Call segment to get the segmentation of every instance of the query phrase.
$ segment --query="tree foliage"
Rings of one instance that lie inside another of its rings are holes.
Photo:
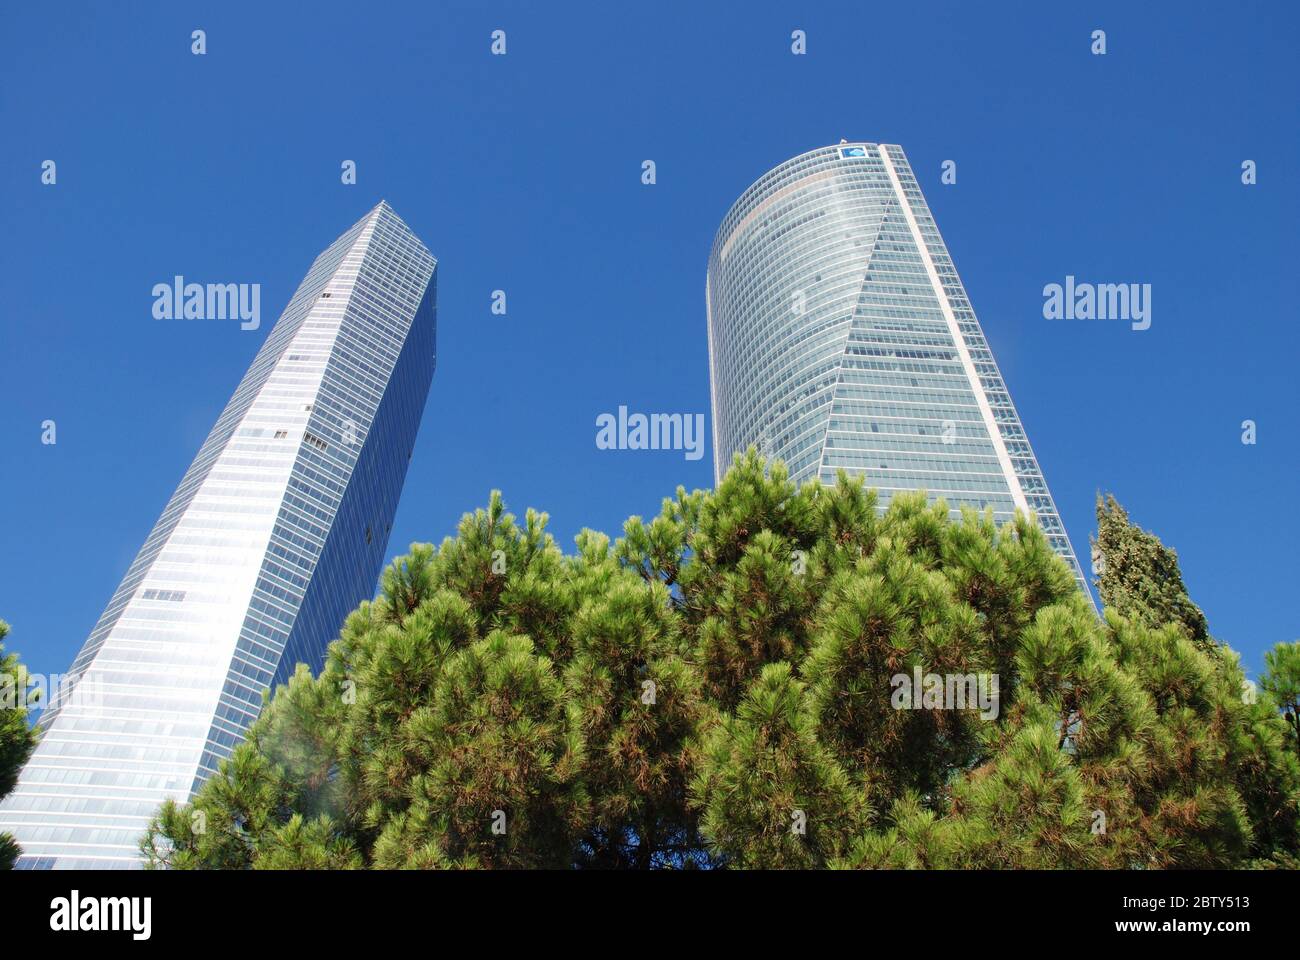
[[[1255,686],[1244,679],[1236,654],[1210,637],[1205,616],[1186,592],[1176,555],[1153,534],[1135,526],[1113,496],[1098,499],[1098,535],[1094,543],[1099,552],[1101,571],[1097,586],[1105,604],[1136,622],[1179,630],[1210,661],[1225,692],[1238,688],[1240,696],[1228,702],[1235,722],[1226,729],[1229,744],[1228,767],[1253,829],[1252,851],[1263,864],[1298,865],[1292,862],[1296,818],[1293,804],[1289,800],[1288,745],[1294,749],[1297,739],[1277,723],[1277,707],[1288,707],[1288,683],[1278,680],[1288,674],[1286,644],[1266,655],[1271,674],[1262,679],[1266,697],[1257,703]],[[1287,710],[1286,720],[1294,728],[1295,711]],[[1300,662],[1296,662],[1296,676],[1300,679]]]
[[[1126,617],[1156,628],[1171,623],[1181,626],[1196,646],[1209,650],[1216,646],[1208,631],[1208,623],[1202,611],[1190,598],[1184,585],[1176,552],[1166,546],[1153,534],[1138,527],[1129,520],[1127,513],[1111,494],[1097,499],[1098,532],[1093,544],[1100,554],[1102,562],[1096,585],[1103,604]]]
[[[1300,756],[1300,642],[1289,643],[1279,643],[1265,654],[1266,670],[1261,679],[1261,686],[1283,712],[1284,718],[1292,731],[1291,744]]]
[[[736,460],[716,491],[677,492],[654,518],[631,517],[618,541],[584,530],[567,556],[545,531],[546,516],[530,510],[519,525],[496,494],[438,547],[416,544],[386,570],[378,597],[350,615],[317,678],[303,669],[275,694],[243,743],[188,806],[165,804],[141,844],[152,865],[187,868],[800,867],[1225,867],[1284,862],[1296,853],[1300,768],[1272,702],[1247,702],[1235,656],[1200,642],[1180,616],[1111,609],[1099,619],[1035,523],[1022,517],[1003,526],[969,509],[956,519],[920,494],[896,496],[883,512],[859,480],[796,488],[779,462],[769,467],[752,452]],[[997,678],[994,706],[930,694],[900,703],[900,678],[929,677]]]
[[[25,698],[27,687],[25,673],[16,654],[5,653],[2,642],[10,632],[9,625],[0,619],[0,799],[9,793],[16,783],[20,771],[36,742],[29,724]],[[11,835],[0,832],[0,869],[11,869],[19,853],[19,848]]]

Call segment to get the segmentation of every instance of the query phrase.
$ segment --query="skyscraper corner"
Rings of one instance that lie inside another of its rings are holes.
[[[318,256],[258,352],[67,673],[78,679],[74,696],[52,702],[40,720],[41,738],[12,792],[0,803],[0,832],[12,832],[22,849],[19,868],[127,868],[140,865],[139,840],[163,800],[185,801],[233,750],[261,710],[263,690],[286,682],[300,662],[317,671],[345,616],[374,592],[433,374],[436,330],[436,260],[386,201],[381,201]]]

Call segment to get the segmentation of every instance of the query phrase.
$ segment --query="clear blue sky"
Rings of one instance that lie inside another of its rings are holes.
[[[383,197],[439,257],[439,363],[388,552],[444,536],[497,486],[513,510],[546,509],[562,546],[584,525],[617,534],[629,513],[652,514],[676,485],[711,486],[711,456],[597,450],[594,417],[624,404],[641,412],[709,412],[703,278],[712,235],[731,202],[760,174],[791,155],[844,138],[901,143],[918,175],[1013,394],[1077,550],[1086,558],[1096,491],[1109,490],[1181,555],[1185,577],[1215,632],[1260,668],[1264,648],[1300,637],[1296,600],[1300,389],[1297,385],[1297,4],[948,3],[354,4],[23,4],[8,8],[0,35],[0,277],[3,281],[0,610],[32,671],[66,669],[312,257]],[[178,273],[195,280],[262,284],[262,329],[243,333],[237,323],[154,321],[150,289]],[[1153,327],[1139,334],[1122,322],[1044,321],[1041,288],[1065,278],[1153,284]],[[508,55],[490,56],[489,34],[506,30]],[[1258,162],[1258,186],[1240,184],[1242,160]],[[1107,56],[1089,54],[1093,29],[1107,31]],[[193,29],[207,30],[207,55],[189,53]],[[357,161],[358,185],[340,184],[340,163]],[[793,29],[807,31],[808,55],[790,54]],[[939,184],[943,160],[958,162],[958,184]],[[508,315],[490,313],[491,291],[507,291]],[[1240,422],[1257,420],[1258,444],[1242,445]],[[657,161],[658,184],[640,184],[642,160]],[[42,420],[57,421],[57,445],[40,444]],[[40,185],[40,166],[55,159],[58,185]]]

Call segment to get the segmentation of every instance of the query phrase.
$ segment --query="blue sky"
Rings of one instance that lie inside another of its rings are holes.
[[[3,399],[0,415],[0,615],[14,626],[9,643],[37,673],[66,669],[248,364],[317,252],[384,197],[439,257],[439,363],[388,553],[444,536],[496,486],[513,509],[543,508],[565,549],[583,525],[617,534],[629,513],[653,514],[677,485],[711,486],[711,455],[597,450],[594,417],[624,404],[634,411],[709,413],[703,279],[712,235],[731,202],[758,176],[787,157],[843,138],[898,143],[907,151],[1012,392],[1077,550],[1086,558],[1096,491],[1113,490],[1135,518],[1179,551],[1187,583],[1214,630],[1257,668],[1274,642],[1300,638],[1295,599],[1300,390],[1297,378],[1297,6],[1289,3],[1183,4],[748,4],[312,3],[310,17],[291,5],[170,3],[21,5],[6,12],[0,38],[0,173]],[[1044,321],[1042,287],[1070,274],[1087,281],[1152,283],[1152,329],[1136,333],[1124,322]],[[151,288],[172,278],[262,284],[262,326],[153,320]],[[507,56],[489,54],[492,30],[506,30]],[[190,54],[191,30],[207,31],[207,55]],[[790,54],[791,30],[807,31],[807,55]],[[1108,54],[1090,54],[1092,30],[1106,30]],[[1258,185],[1240,184],[1244,159],[1257,161]],[[340,184],[342,161],[357,161],[358,184]],[[492,290],[507,291],[507,315],[490,313]],[[1242,420],[1257,421],[1258,444],[1241,444]],[[945,159],[957,161],[958,183],[939,184]],[[44,419],[57,421],[57,445],[40,443]],[[57,161],[57,185],[40,184],[45,159]],[[657,162],[657,184],[640,182],[644,159]]]

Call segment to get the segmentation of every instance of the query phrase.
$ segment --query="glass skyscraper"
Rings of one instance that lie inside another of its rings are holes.
[[[1069,565],[1087,595],[1083,575],[1018,415],[947,250],[901,147],[847,142],[806,152],[768,171],[743,193],[723,219],[710,254],[706,289],[716,477],[720,479],[735,453],[751,446],[786,463],[793,479],[833,483],[838,468],[866,478],[885,506],[896,491],[923,489],[955,509],[992,507],[996,521],[1008,521],[1016,510],[1035,514],[1050,543]]]
[[[18,867],[131,867],[139,864],[138,841],[165,798],[186,800],[229,754],[261,710],[263,690],[286,681],[300,662],[320,670],[326,648],[353,607],[373,594],[434,370],[436,311],[436,260],[387,204],[382,202],[320,254],[262,346],[69,671],[81,677],[74,696],[53,702],[41,719],[41,739],[12,793],[0,803],[0,831],[14,834],[23,851]]]

